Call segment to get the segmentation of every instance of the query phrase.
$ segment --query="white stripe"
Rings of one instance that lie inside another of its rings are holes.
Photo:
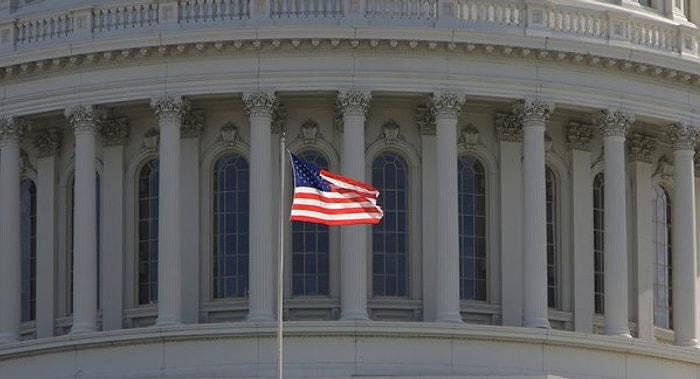
[[[356,209],[360,207],[374,208],[379,209],[376,205],[366,201],[361,202],[347,203],[337,203],[325,202],[320,200],[312,199],[295,198],[293,201],[293,205],[303,205],[314,206],[325,209],[333,210],[352,209]]]
[[[324,198],[331,199],[348,199],[352,200],[357,199],[364,199],[372,203],[372,204],[376,204],[376,197],[368,197],[363,194],[359,194],[351,192],[346,193],[332,192],[321,191],[312,187],[307,187],[301,186],[295,188],[294,193],[305,193],[318,195]]]
[[[376,197],[378,196],[378,191],[374,190],[369,190],[365,188],[358,186],[352,184],[344,181],[333,178],[320,174],[320,176],[324,179],[337,187],[348,189],[359,192],[365,194],[369,196]]]
[[[320,219],[339,221],[354,220],[381,219],[382,215],[381,213],[361,213],[343,214],[331,215],[319,212],[304,210],[294,210],[294,208],[291,212],[291,216],[302,216],[315,218]]]

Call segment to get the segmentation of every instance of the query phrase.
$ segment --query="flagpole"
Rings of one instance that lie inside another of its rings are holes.
[[[285,155],[286,147],[286,137],[283,131],[280,138],[280,190],[279,223],[279,248],[278,267],[277,316],[278,320],[277,335],[277,374],[278,379],[283,379],[283,284],[284,262],[284,239],[285,215],[286,215],[284,202],[286,177],[285,171],[286,165]]]

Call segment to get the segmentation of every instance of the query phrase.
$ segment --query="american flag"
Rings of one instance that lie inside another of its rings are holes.
[[[293,168],[295,188],[291,213],[291,220],[332,225],[377,224],[383,216],[383,210],[376,204],[379,193],[376,189],[369,185],[350,178],[331,173],[290,154]]]

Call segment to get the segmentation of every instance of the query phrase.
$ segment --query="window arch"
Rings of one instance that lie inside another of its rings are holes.
[[[604,205],[604,173],[599,173],[594,177],[593,186],[593,212],[594,252],[594,310],[596,314],[604,314],[604,214],[605,210]]]
[[[249,248],[249,203],[250,173],[248,161],[238,153],[229,153],[220,157],[214,165],[213,218],[212,297],[216,299],[246,297],[248,292]]]
[[[158,290],[158,214],[159,192],[159,160],[155,158],[146,162],[141,168],[138,175],[138,204],[137,213],[138,227],[137,238],[138,246],[137,269],[138,275],[137,284],[139,305],[152,304],[157,302]]]
[[[559,244],[557,231],[558,219],[557,211],[558,207],[558,189],[555,175],[550,167],[546,167],[545,172],[546,213],[546,242],[547,252],[547,285],[548,307],[557,309],[560,308],[560,302],[559,295],[560,289],[559,266]]]
[[[372,292],[374,296],[381,296],[404,297],[408,296],[409,273],[408,230],[408,168],[405,160],[398,153],[391,151],[384,151],[372,162],[372,184],[382,192],[377,202],[384,208],[384,216],[382,222],[372,226]]]
[[[654,264],[654,324],[660,327],[673,329],[672,279],[672,241],[671,237],[672,233],[672,204],[671,199],[667,191],[660,185],[655,183],[652,202],[653,224]]]
[[[486,230],[486,191],[484,166],[477,158],[471,155],[463,155],[458,157],[458,204],[459,226],[459,240],[460,300],[476,300],[485,301],[487,293]]]
[[[329,226],[320,224],[296,221],[292,223],[292,295],[297,296],[329,296],[329,273],[330,269],[329,254],[330,245],[329,234]],[[321,169],[329,169],[328,159],[322,154],[313,150],[306,150],[296,155]]]
[[[36,184],[30,179],[23,179],[20,184],[20,222],[21,244],[21,321],[30,321],[36,319],[36,239],[37,235],[36,214],[37,207],[36,190]]]

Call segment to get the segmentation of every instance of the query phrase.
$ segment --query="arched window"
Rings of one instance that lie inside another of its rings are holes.
[[[398,154],[394,152],[383,152],[372,162],[372,185],[380,190],[378,202],[384,209],[384,217],[380,223],[372,226],[372,280],[374,296],[384,296],[403,297],[408,295],[409,270],[408,255],[408,168],[404,159]]]
[[[33,181],[29,179],[21,180],[20,187],[20,215],[21,251],[21,321],[28,321],[36,319],[36,238],[37,234],[36,217],[37,204],[36,201],[36,187]]]
[[[217,160],[214,167],[213,258],[212,262],[213,298],[217,299],[246,297],[248,291],[249,231],[249,165],[245,158],[238,154],[231,153],[223,156]]]
[[[487,271],[486,266],[486,200],[485,177],[483,166],[476,157],[469,155],[463,155],[458,158],[458,195],[459,241],[460,295],[461,300],[486,300]]]
[[[595,176],[593,183],[593,212],[594,252],[594,310],[596,314],[604,314],[604,174],[600,173]]]
[[[157,302],[158,288],[158,224],[159,176],[159,159],[151,159],[142,166],[138,176],[138,275],[138,305],[151,304]]]
[[[292,226],[292,292],[294,296],[329,296],[329,227],[321,224],[293,221]],[[329,169],[328,160],[318,152],[309,150],[298,154],[300,158],[322,169]]]
[[[559,262],[558,251],[557,228],[558,221],[557,217],[558,197],[556,178],[553,171],[548,166],[545,173],[546,193],[546,217],[547,261],[547,283],[548,307],[558,309],[559,307]]]
[[[655,183],[652,202],[653,222],[654,264],[654,324],[660,327],[673,329],[672,318],[672,248],[671,241],[672,225],[671,218],[672,206],[671,199],[665,189]]]
[[[68,239],[70,242],[67,255],[68,279],[69,283],[68,287],[69,293],[67,294],[68,304],[68,312],[71,313],[73,306],[73,287],[74,283],[73,279],[74,273],[73,269],[74,229],[75,195],[75,175],[70,178],[70,221],[69,219],[70,226]],[[101,179],[99,172],[96,172],[96,243],[97,265],[96,269],[97,279],[97,308],[101,309],[100,301],[101,299],[101,273],[100,269],[101,259]]]

